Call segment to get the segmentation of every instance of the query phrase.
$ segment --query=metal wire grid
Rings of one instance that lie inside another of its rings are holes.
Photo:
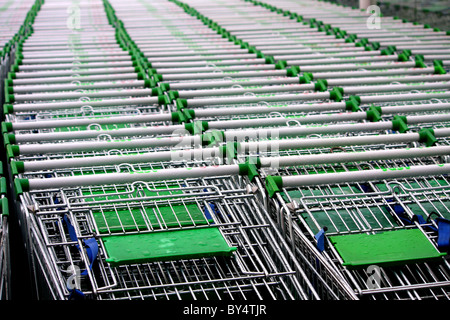
[[[349,298],[349,293],[348,288],[345,288],[345,284],[343,288],[339,287],[340,275],[338,274],[329,274],[329,266],[322,267],[324,274],[321,274],[320,277],[319,286],[322,285],[327,289],[322,288],[322,294],[329,297],[334,296],[334,297],[339,296]],[[97,193],[89,188],[88,196],[84,192],[80,193],[84,196],[78,197],[79,198],[86,199],[86,197],[91,197],[91,195]],[[95,195],[95,197],[104,197],[111,194],[102,187],[102,191],[100,195]],[[113,190],[112,192],[118,192],[123,190],[115,187],[109,187],[106,189]],[[55,197],[48,197],[47,195],[42,198],[46,198],[48,202],[53,203]],[[328,277],[331,282],[327,285],[323,285],[327,283],[324,279]],[[309,255],[313,253],[307,252],[301,252],[302,255]],[[121,196],[127,197],[126,193],[120,192]],[[361,151],[361,148],[352,148],[352,150]],[[317,272],[312,272],[317,278]],[[91,230],[95,230],[95,227],[91,226]],[[294,153],[290,150],[289,155],[291,155]],[[307,266],[311,267],[311,264],[306,263]],[[330,291],[330,286],[335,288]],[[79,194],[79,190],[75,190],[77,193],[75,194]],[[405,162],[400,165],[407,165]],[[38,208],[43,208],[40,204]],[[127,209],[129,210],[129,205],[127,205]],[[54,204],[53,208],[58,205]],[[224,179],[225,183],[228,180]],[[213,183],[212,185],[218,185]],[[115,207],[114,210],[118,210]],[[312,265],[318,265],[316,263]],[[309,273],[310,269],[307,269]],[[386,146],[381,146],[382,148]],[[302,152],[298,154],[303,154]],[[120,198],[123,200],[123,197]],[[234,203],[234,200],[231,201]],[[311,248],[307,249],[310,250]],[[182,187],[185,188],[185,186]],[[91,218],[92,221],[92,215]],[[335,280],[338,279],[338,281]]]
[[[414,227],[403,222],[392,213],[392,206],[399,205],[406,210],[407,215],[420,214],[426,219],[434,215],[446,218],[450,216],[448,197],[449,193],[449,182],[446,176],[407,179],[361,183],[352,183],[283,189],[283,194],[277,194],[276,199],[270,204],[286,236],[294,246],[294,251],[304,257],[307,253],[311,254],[311,261],[316,260],[318,255],[327,260],[327,264],[331,264],[337,276],[343,277],[359,297],[365,299],[393,299],[397,300],[410,299],[449,299],[449,269],[448,259],[445,257],[438,262],[427,262],[395,267],[380,267],[381,280],[376,287],[370,281],[373,270],[350,270],[342,266],[342,260],[330,243],[322,254],[317,250],[302,251],[308,246],[305,241],[315,244],[314,236],[324,226],[328,227],[327,235],[378,231]],[[318,166],[282,168],[277,170],[280,175],[292,175],[321,174],[318,172],[342,172],[350,170],[365,170],[369,168],[399,168],[418,164],[441,163],[441,158],[405,160],[381,161],[367,163]],[[437,237],[431,232],[425,232],[431,242],[435,243]],[[421,228],[426,229],[425,225]]]
[[[23,196],[28,207],[35,208],[31,217],[43,238],[46,248],[41,254],[52,257],[57,269],[66,270],[69,263],[81,265],[87,261],[69,240],[69,235],[63,227],[62,214],[68,214],[79,235],[79,239],[94,236],[100,240],[98,263],[89,273],[89,279],[83,288],[86,295],[94,295],[98,299],[122,299],[163,298],[167,299],[196,298],[206,299],[253,298],[287,299],[298,298],[315,298],[314,293],[293,268],[282,242],[277,233],[264,216],[264,212],[252,195],[239,188],[229,189],[232,182],[226,177],[215,177],[208,180],[196,179],[171,183],[125,186],[104,186],[40,192],[32,192]],[[97,232],[99,219],[94,216],[112,209],[129,211],[133,208],[154,209],[177,205],[180,201],[185,205],[205,205],[214,202],[216,212],[210,212],[214,218],[214,226],[220,228],[227,241],[238,249],[232,258],[217,257],[150,263],[122,266],[112,268],[105,261],[105,252],[100,241],[106,235]],[[176,187],[183,190],[183,196],[189,196],[180,200],[173,196],[157,197],[142,196],[143,190],[161,190],[160,187]],[[60,279],[60,290],[64,291],[64,274],[55,270],[54,278]],[[119,199],[110,199],[119,193]],[[90,197],[96,201],[87,201]]]
[[[110,282],[104,279],[105,283],[103,287],[100,285],[100,290],[92,290],[98,292],[104,292],[101,290],[105,289],[105,292],[108,292],[108,298],[112,297],[116,299],[127,298],[141,296],[152,296],[149,294],[143,292],[150,286],[144,284],[142,288],[143,290],[138,290],[138,292],[135,296],[135,291],[136,287],[141,288],[141,284],[150,282],[139,281],[142,280],[136,281],[132,284],[132,280],[128,279],[137,279],[135,270],[131,270],[127,266],[125,270],[127,277],[122,273],[116,275],[115,279],[123,279],[119,284],[124,286],[118,290],[114,290],[110,289]],[[178,298],[183,296],[189,292],[192,296],[193,293],[202,292],[205,297],[207,296],[205,292],[210,291],[220,292],[221,290],[227,293],[240,291],[242,295],[242,293],[246,291],[244,288],[248,289],[252,287],[271,287],[267,284],[261,285],[256,282],[249,285],[232,285],[228,288],[226,290],[222,289],[212,288],[210,287],[206,288],[204,284],[200,280],[200,286],[204,285],[203,288],[197,289],[192,289],[190,286],[189,289],[184,290],[184,289],[178,291],[174,290],[168,291],[164,290],[153,295],[156,296],[172,296],[177,295]],[[92,217],[81,214],[79,218],[78,212],[71,215],[76,221],[81,234],[83,234],[84,230],[96,230],[92,228]],[[58,172],[58,174],[74,174],[74,171],[64,171],[62,172]],[[106,279],[113,273],[111,272],[105,272],[107,271],[101,273],[104,274]],[[273,295],[275,293],[268,289],[269,295]],[[270,284],[272,285],[277,285],[278,280]],[[166,287],[166,284],[162,283],[159,287]],[[98,286],[92,285],[93,288],[98,288]],[[86,258],[80,260],[78,261],[86,261]],[[157,268],[161,268],[161,264],[159,264]],[[177,270],[179,269],[174,267],[173,270]],[[327,294],[333,295],[327,291],[326,290]],[[199,275],[193,277],[199,278]],[[80,170],[81,174],[84,169]],[[154,288],[158,288],[157,284]],[[256,278],[260,277],[257,274]],[[257,291],[256,295],[260,294]],[[253,227],[249,228],[253,230]],[[53,230],[50,227],[49,230]],[[221,264],[218,263],[216,266]],[[330,277],[333,278],[332,274]],[[54,155],[57,157],[59,155]],[[180,273],[178,270],[178,275]],[[170,266],[169,269],[172,269]],[[51,221],[51,219],[48,220]],[[86,219],[86,221],[83,220]],[[211,266],[208,267],[211,268]],[[63,283],[63,281],[60,282]]]
[[[9,224],[8,217],[5,212],[1,217],[0,228],[0,300],[9,300],[11,292],[10,291],[10,261],[9,238],[10,238],[9,231]]]

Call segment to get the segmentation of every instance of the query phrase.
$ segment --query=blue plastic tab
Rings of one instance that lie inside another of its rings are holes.
[[[98,244],[95,238],[88,238],[83,241],[86,247],[86,252],[88,256],[88,258],[90,262],[90,269],[92,269],[94,263],[95,263],[98,253]],[[84,274],[87,274],[87,271],[84,271]]]
[[[84,300],[85,298],[85,296],[83,292],[77,289],[69,289],[70,294],[69,295],[68,300]]]
[[[450,247],[450,221],[444,218],[439,217],[435,219],[438,227],[438,236],[437,245],[439,250],[444,251],[449,251]]]
[[[89,239],[84,239],[83,242],[86,248],[86,253],[87,253],[90,264],[89,270],[90,269],[91,270],[93,265],[96,260],[98,253],[98,244],[95,238],[87,238]],[[66,214],[65,216],[64,214],[63,218],[68,230],[70,238],[72,241],[77,242],[78,240],[75,229]],[[88,270],[84,270],[81,274],[86,275]],[[79,246],[77,243],[76,247],[80,250]]]
[[[323,228],[315,235],[315,239],[317,240],[317,247],[320,252],[323,252],[325,249],[325,229]]]
[[[66,224],[69,234],[71,240],[76,242],[77,240],[78,242],[78,237],[77,237],[75,229],[71,223],[66,214],[65,216],[64,214],[63,219]]]

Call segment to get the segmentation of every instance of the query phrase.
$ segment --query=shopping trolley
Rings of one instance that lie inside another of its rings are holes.
[[[285,231],[282,213],[270,216],[277,202],[267,199],[259,173],[268,170],[275,159],[287,170],[303,161],[318,161],[298,156],[298,148],[311,150],[332,145],[367,150],[362,156],[385,159],[385,151],[399,162],[415,157],[444,157],[448,152],[445,146],[435,144],[448,138],[448,79],[445,60],[445,37],[441,34],[410,50],[401,52],[389,42],[402,37],[387,31],[380,36],[366,34],[367,40],[355,41],[356,37],[347,35],[360,21],[360,14],[351,13],[352,22],[342,25],[332,13],[326,24],[290,14],[277,14],[250,3],[236,1],[217,13],[217,4],[172,1],[124,4],[103,1],[82,8],[103,17],[95,23],[86,20],[92,33],[73,34],[65,32],[49,41],[41,38],[52,25],[42,10],[32,35],[21,44],[7,81],[6,121],[2,126],[22,220],[29,238],[33,265],[39,269],[48,295],[54,299],[78,298],[111,299],[161,298],[194,299],[264,298],[289,299],[357,299],[362,295],[335,262],[317,253],[314,243],[295,228],[299,241]],[[388,142],[407,149],[377,150]],[[148,251],[147,243],[159,243],[159,252]],[[413,44],[415,28],[401,45]],[[66,7],[53,3],[47,8],[60,12]],[[396,21],[388,21],[393,29],[406,29]],[[439,55],[429,56],[429,48],[439,49]],[[257,149],[271,145],[278,147],[275,151]],[[180,251],[163,251],[164,244]],[[421,142],[429,146],[425,151],[417,147]],[[64,29],[64,19],[58,19],[59,28]],[[200,244],[208,236],[210,247]],[[193,238],[192,244],[185,246],[185,238]],[[346,63],[352,55],[358,56],[352,63]],[[307,14],[316,15],[321,11],[310,10]],[[256,9],[250,15],[241,10]],[[54,50],[54,58],[44,51]]]
[[[3,165],[2,163],[1,172],[1,176],[0,180],[1,184],[1,213],[0,236],[0,300],[11,300],[11,279],[10,250],[9,213],[9,201],[7,195],[7,181],[3,171]]]
[[[318,298],[305,278],[301,276],[302,268],[294,269],[295,263],[289,260],[289,253],[275,229],[265,220],[249,223],[260,217],[247,216],[253,200],[241,186],[235,191],[224,189],[225,197],[217,186],[223,184],[230,188],[233,184],[227,180],[220,183],[220,176],[206,182],[196,179],[171,183],[163,182],[151,185],[127,184],[104,185],[92,193],[96,187],[62,189],[56,193],[51,190],[34,192],[30,190],[18,195],[22,215],[27,224],[35,264],[42,270],[50,297],[57,299],[85,296],[103,299],[194,297],[198,295],[203,298],[235,296],[298,298]],[[114,250],[120,249],[120,239],[142,241],[143,237],[161,238],[163,243],[169,230],[171,235],[192,234],[196,240],[189,254],[180,256],[176,253],[151,257],[141,250],[134,251],[138,256],[128,258]],[[53,175],[59,176],[68,174],[75,178],[80,172],[89,181],[96,177],[106,178],[112,167],[93,168],[89,177],[85,175],[87,171],[74,168],[54,171]],[[201,247],[195,248],[199,238],[208,237],[213,246],[205,252]],[[53,179],[51,174],[38,171],[28,175],[39,179]],[[152,209],[140,219],[138,211],[145,207],[155,205]],[[113,212],[117,210],[122,211],[123,218],[129,221],[115,220]],[[152,171],[159,167],[157,163],[149,167],[143,163],[141,169]],[[204,217],[204,209],[211,215],[219,214],[221,220]],[[276,238],[269,242],[265,237]],[[175,162],[166,166],[178,166]],[[121,167],[112,166],[113,171]],[[119,247],[113,243],[118,240]],[[133,220],[138,224],[130,225]],[[82,283],[77,285],[81,277]],[[20,185],[16,184],[17,191]]]
[[[300,285],[298,276],[287,261],[289,257],[283,254],[283,241],[263,217],[263,212],[255,217],[254,210],[261,210],[251,194],[240,188],[230,189],[228,185],[233,183],[229,178],[220,176],[172,181],[135,182],[128,184],[89,185],[84,188],[71,188],[39,190],[24,192],[21,200],[40,208],[32,214],[47,240],[47,249],[55,264],[60,269],[54,271],[59,277],[62,288],[66,277],[62,272],[70,261],[84,270],[80,291],[85,295],[92,295],[99,299],[169,298],[191,298],[214,299],[251,297],[256,298],[309,298],[312,291]],[[160,243],[156,251],[146,249],[150,243]],[[94,264],[93,255],[88,255],[98,249]],[[86,246],[87,256],[79,249]],[[99,241],[99,247],[88,243]],[[166,250],[168,245],[175,250]],[[64,233],[61,228],[68,227]]]
[[[428,178],[406,178],[410,169],[419,169],[424,177],[432,174],[434,168],[443,168],[447,165],[416,165],[409,167],[390,167],[373,170],[369,161],[351,169],[347,166],[333,166],[318,168],[311,168],[315,174],[308,174],[308,169],[298,167],[282,172],[280,176],[282,180],[283,191],[275,195],[275,210],[286,223],[286,232],[297,252],[304,250],[305,242],[313,242],[316,246],[316,250],[308,251],[312,256],[317,255],[326,258],[338,274],[346,278],[359,297],[373,299],[448,299],[448,286],[446,250],[445,240],[441,243],[445,233],[448,216],[448,204],[444,201],[448,196],[448,182],[444,173]],[[324,178],[323,183],[306,184],[296,188],[297,182],[285,187],[285,177],[297,178],[299,174],[304,174],[305,180],[311,177]],[[337,180],[327,183],[327,178],[350,176],[356,168],[365,177],[357,181]],[[395,172],[399,178],[384,178],[380,174],[373,183],[369,175],[373,173]],[[272,184],[272,180],[269,175],[266,181]],[[334,172],[320,174],[316,172]]]

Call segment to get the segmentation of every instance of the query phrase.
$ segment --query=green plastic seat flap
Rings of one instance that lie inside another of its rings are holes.
[[[329,236],[328,238],[335,248],[343,260],[343,265],[349,268],[359,268],[371,265],[384,266],[393,266],[419,262],[430,260],[437,259],[446,254],[439,252],[430,242],[420,229],[402,229],[400,230],[386,231],[373,234],[364,233]]]
[[[228,245],[220,231],[217,227],[209,227],[205,228],[197,228],[147,233],[123,235],[109,236],[103,238],[104,245],[108,258],[105,260],[113,266],[160,261],[199,258],[215,256],[230,256],[237,248]]]

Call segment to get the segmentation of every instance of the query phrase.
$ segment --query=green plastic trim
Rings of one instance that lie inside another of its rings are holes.
[[[15,178],[14,181],[14,186],[15,198],[18,199],[20,195],[22,195],[24,191],[25,192],[29,191],[29,181],[28,179],[20,178]]]
[[[0,192],[2,195],[6,195],[7,193],[7,182],[6,177],[1,177],[0,180]]]
[[[287,62],[284,60],[280,60],[275,64],[275,68],[278,69],[286,69],[287,67]]]
[[[19,155],[20,155],[20,147],[17,145],[7,144],[6,146],[6,150],[7,158],[10,159],[14,158]]]
[[[382,45],[378,42],[371,42],[371,44],[370,44],[373,49],[374,50],[378,50],[381,46]]]
[[[415,67],[418,68],[425,68],[427,67],[423,60],[416,60],[415,63]]]
[[[23,61],[22,57],[21,59],[20,56],[16,56],[14,62],[14,66],[19,67],[17,66],[22,65]]]
[[[194,118],[195,120],[195,110],[189,109],[185,109],[174,112],[172,112],[172,122],[177,123],[184,123],[191,122]]]
[[[408,131],[409,129],[407,125],[407,120],[406,116],[401,116],[395,115],[392,121],[392,130],[397,131],[401,133],[404,133]]]
[[[343,99],[344,89],[340,87],[335,87],[329,92],[330,94],[330,99],[335,101],[338,102],[342,101]]]
[[[299,82],[300,84],[304,84],[311,83],[311,82],[313,79],[313,74],[311,73],[303,73],[299,78]]]
[[[290,77],[294,77],[298,76],[298,75],[300,72],[300,67],[296,66],[292,66],[291,68],[286,69],[286,75]]]
[[[11,144],[15,144],[16,141],[15,136],[14,134],[10,133],[6,133],[4,134],[3,135],[4,145],[7,146],[5,145]]]
[[[181,98],[177,99],[176,100],[175,102],[177,110],[182,111],[180,110],[184,110],[183,109],[188,107],[188,104],[187,99],[179,99]]]
[[[327,82],[325,79],[319,79],[314,85],[315,91],[324,92],[327,90],[328,83]]]
[[[437,141],[436,137],[435,136],[434,130],[430,128],[424,128],[419,131],[419,142],[423,143],[428,147],[435,145],[435,144]]]
[[[158,74],[157,70],[153,68],[151,68],[147,70],[148,74],[151,76]]]
[[[435,72],[434,70],[434,74],[446,74],[446,70],[442,67],[444,66],[436,65],[434,67]]]
[[[10,85],[10,81],[8,80],[6,80],[5,83],[5,94],[14,94],[14,89],[12,85]]]
[[[170,84],[168,83],[160,83],[159,86],[163,92],[171,91],[170,90]]]
[[[237,159],[237,157],[240,151],[240,143],[238,142],[227,142],[226,145],[220,147],[220,154],[222,158],[226,159],[227,162],[231,161],[233,159]]]
[[[165,94],[164,93],[159,87],[153,87],[151,91],[151,96],[156,97],[156,96],[159,97]]]
[[[412,54],[411,50],[403,50],[398,56],[398,61],[404,62],[409,60]]]
[[[381,113],[382,115],[382,111],[381,107],[377,106],[370,106],[368,110],[366,111],[367,119],[368,120],[372,122],[377,122],[381,120],[382,118]]]
[[[9,207],[8,198],[4,197],[1,200],[1,212],[2,216],[9,216]]]
[[[206,131],[207,131],[209,126],[207,121],[196,121],[194,122],[185,124],[185,128],[189,133],[193,135],[202,134]]]
[[[381,55],[391,55],[395,54],[396,50],[397,50],[395,46],[389,46],[385,48],[386,49],[381,50]]]
[[[18,161],[12,160],[10,164],[11,166],[11,173],[14,175],[16,175],[20,173],[23,173],[25,169],[24,166],[24,162],[22,161]]]
[[[268,64],[276,64],[276,62],[274,58],[275,57],[270,56],[266,56],[265,59],[265,63]]]
[[[143,67],[137,67],[135,68],[137,79],[140,80],[145,80],[147,77],[143,69],[141,68]]]
[[[435,70],[434,74],[446,74],[446,70],[444,69],[443,62],[442,60],[434,60],[433,63]]]
[[[156,86],[156,84],[154,80],[146,77],[147,78],[143,79],[144,83],[144,88],[155,88]],[[152,92],[152,95],[158,95],[163,94],[163,92],[160,88],[156,88],[159,89],[159,93],[158,91],[157,94],[153,94],[153,90]]]
[[[158,74],[155,74],[151,75],[152,78],[155,82],[156,83],[163,81],[164,81],[163,76],[164,75]]]
[[[201,137],[202,146],[213,146],[218,145],[224,141],[225,139],[225,132],[223,131],[214,130],[209,132],[204,133]]]
[[[159,95],[158,98],[158,104],[163,105],[167,105],[172,103],[173,102],[169,100],[168,96],[164,95]]]
[[[242,163],[238,165],[239,167],[239,175],[248,176],[249,180],[252,181],[259,175],[258,169],[255,163],[249,162],[245,162],[247,163]]]
[[[358,96],[350,96],[346,102],[345,101],[346,110],[349,111],[355,112],[360,111],[361,98]]]
[[[283,185],[282,178],[283,177],[277,176],[267,176],[265,180],[266,185],[266,189],[270,198],[274,198],[272,197],[277,193],[281,191]]]
[[[355,43],[355,46],[360,47],[364,47],[368,45],[369,44],[369,40],[366,38],[362,38],[360,39],[359,40],[359,41]]]
[[[1,128],[2,134],[3,134],[13,131],[13,124],[10,122],[2,122],[1,124]]]
[[[14,95],[12,94],[7,94],[5,91],[5,102],[6,104],[10,104],[14,102],[15,100]]]
[[[172,102],[179,98],[179,92],[177,91],[168,91],[167,94],[169,98],[170,101]]]
[[[348,36],[345,40],[346,44],[347,43],[355,42],[355,41],[357,37],[356,35],[352,34]]]

